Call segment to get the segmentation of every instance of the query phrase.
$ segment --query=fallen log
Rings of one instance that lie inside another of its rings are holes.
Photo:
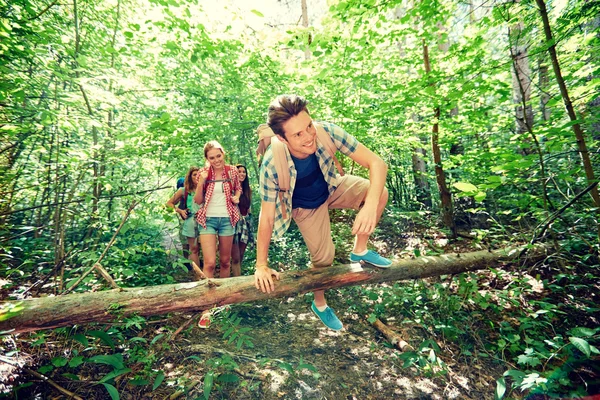
[[[98,292],[81,293],[52,297],[45,297],[0,303],[0,331],[19,333],[96,322],[104,322],[131,315],[149,316],[175,312],[197,312],[217,306],[300,294],[317,290],[331,289],[347,286],[423,278],[497,267],[503,263],[516,261],[524,247],[485,251],[420,257],[415,259],[397,261],[388,269],[372,268],[358,264],[340,265],[331,267],[281,273],[281,280],[276,282],[275,291],[269,295],[255,289],[253,276],[206,280],[195,282],[132,288],[122,288]],[[535,246],[527,251],[527,257],[537,260],[545,258],[546,246]]]

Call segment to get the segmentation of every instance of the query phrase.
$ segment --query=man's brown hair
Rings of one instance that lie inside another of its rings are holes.
[[[285,133],[282,126],[290,119],[305,110],[309,114],[310,114],[307,107],[307,101],[304,97],[296,95],[280,95],[270,103],[268,110],[267,124],[269,125],[275,134],[285,137]]]

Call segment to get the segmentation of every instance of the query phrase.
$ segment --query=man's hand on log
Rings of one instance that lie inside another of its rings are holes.
[[[280,273],[265,265],[263,266],[257,266],[255,274],[255,284],[256,288],[260,290],[264,293],[269,293],[273,292],[275,288],[274,283],[274,278],[280,281]]]

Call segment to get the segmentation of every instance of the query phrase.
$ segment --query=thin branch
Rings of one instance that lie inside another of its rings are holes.
[[[578,194],[570,201],[562,207],[549,217],[546,220],[543,224],[542,228],[539,234],[535,236],[531,241],[530,244],[533,244],[539,241],[544,235],[550,224],[564,212],[568,208],[582,197],[587,193],[594,189],[598,184],[598,182],[595,182],[590,185],[584,190]]]
[[[37,19],[47,12],[48,10],[58,3],[58,0],[54,0],[53,2],[48,5],[48,6],[35,16],[29,19],[28,21],[33,21]]]
[[[51,207],[62,206],[68,204],[85,202],[88,199],[79,199],[70,201],[62,202],[58,202],[28,207],[20,209],[12,210],[8,211],[0,212],[0,216],[8,215],[20,212],[29,211],[29,210],[47,207]],[[109,196],[100,196],[99,199],[111,199],[119,197],[123,197],[140,194],[162,190],[167,189],[172,189],[172,186],[162,186],[156,188],[135,192],[126,193],[122,193]]]
[[[20,369],[28,374],[33,376],[47,383],[52,386],[70,399],[83,400],[81,397],[59,385],[48,377],[30,369],[25,367],[23,367],[18,364],[8,360],[4,357],[0,357],[0,361],[12,366]]]
[[[118,234],[133,210],[143,199],[138,200],[140,201],[133,201],[123,218],[119,226],[116,230],[108,244],[98,260],[94,263],[92,267],[87,270],[74,284],[63,292],[63,294],[67,294],[77,287],[85,277],[95,269],[99,271],[104,278],[110,283],[113,288],[118,288],[118,286],[110,276],[106,270],[101,267],[100,263],[114,243]]]

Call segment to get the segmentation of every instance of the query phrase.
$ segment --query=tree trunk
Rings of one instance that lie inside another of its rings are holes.
[[[111,290],[8,302],[2,304],[0,310],[0,331],[19,333],[96,322],[108,321],[131,315],[148,316],[173,312],[195,312],[228,304],[263,300],[272,297],[282,297],[320,290],[356,285],[422,278],[459,273],[493,267],[498,268],[501,263],[515,261],[523,248],[508,248],[492,251],[483,251],[420,258],[396,262],[389,269],[364,268],[357,264],[344,265],[312,269],[300,272],[289,272],[283,273],[272,294],[264,294],[255,288],[253,276],[218,279],[212,279],[196,282],[134,288],[123,288]],[[536,246],[530,250],[528,257],[537,260],[545,256],[545,246]]]
[[[550,100],[550,95],[548,92],[549,82],[548,67],[545,63],[541,56],[538,62],[539,87],[540,95],[540,110],[541,116],[543,121],[549,121],[551,115],[551,111],[547,104]]]
[[[304,28],[308,28],[309,24],[308,14],[307,7],[307,0],[301,0],[302,16],[302,25]],[[305,60],[309,60],[311,55],[310,48],[309,48],[311,40],[310,32],[309,34],[308,32],[307,43],[307,44],[305,48]]]
[[[585,140],[584,134],[575,112],[560,68],[553,37],[549,22],[546,6],[544,0],[536,0],[543,23],[546,40],[548,44],[551,44],[548,49],[551,59],[553,68],[560,91],[569,117],[573,124],[572,127],[576,137],[576,141],[583,164],[587,180],[589,185],[593,184],[596,180],[593,168]],[[591,190],[591,195],[598,213],[600,213],[600,195],[597,186]],[[598,234],[600,238],[600,222],[597,218],[598,226]]]
[[[517,130],[517,134],[523,134],[529,132],[533,126],[533,110],[530,102],[531,96],[531,69],[530,69],[528,52],[523,33],[524,26],[522,21],[520,21],[509,29],[509,38],[512,63],[513,102],[515,103],[515,114]],[[527,149],[524,153],[528,154],[531,152]]]
[[[431,137],[432,151],[435,167],[435,173],[441,199],[442,218],[445,226],[451,230],[451,234],[454,239],[457,235],[457,230],[454,215],[454,211],[452,201],[452,197],[447,185],[444,171],[442,167],[441,154],[439,146],[439,121],[441,114],[440,106],[438,104],[434,109],[434,118]],[[428,76],[431,71],[429,58],[428,47],[423,40],[423,51],[425,71]]]
[[[426,209],[431,209],[432,205],[427,170],[427,165],[425,160],[426,156],[426,150],[421,147],[414,147],[412,155],[412,168],[416,193],[417,201],[425,206]]]

